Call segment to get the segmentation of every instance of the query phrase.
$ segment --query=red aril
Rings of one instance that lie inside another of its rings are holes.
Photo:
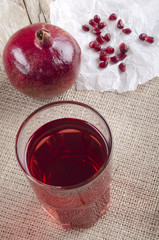
[[[145,41],[152,44],[153,42],[154,44],[154,38],[149,36],[146,36],[145,39]]]
[[[121,19],[119,19],[117,23],[117,26],[119,29],[123,29],[124,27],[124,25]]]
[[[104,61],[108,61],[109,59],[108,55],[104,54],[105,53],[100,53],[99,60]]]
[[[131,33],[131,29],[129,28],[126,28],[121,30],[124,32],[122,33],[129,34]]]
[[[92,19],[91,20],[90,18],[89,23],[92,27],[96,27],[97,26],[96,22]]]
[[[96,42],[95,43],[94,50],[97,51],[97,52],[101,50],[101,46],[100,43]]]
[[[124,63],[120,63],[119,66],[119,68],[121,72],[125,72],[126,70],[126,65]]]
[[[25,94],[29,96],[41,98],[46,98],[55,96],[64,92],[70,88],[77,78],[80,67],[81,57],[81,49],[76,41],[69,33],[58,27],[50,24],[42,23],[33,24],[21,29],[14,34],[9,40],[4,49],[3,54],[3,61],[6,72],[11,83],[16,89]]]
[[[127,55],[125,53],[121,53],[117,55],[119,56],[118,57],[119,61],[123,60]]]
[[[100,35],[98,35],[96,39],[98,43],[99,42],[101,44],[105,43],[104,42],[103,37]]]
[[[110,62],[113,63],[117,63],[119,60],[117,56],[113,56],[111,57],[110,58]]]
[[[122,43],[119,45],[119,49],[121,53],[125,53],[129,50],[128,46],[124,43]]]
[[[95,46],[96,41],[91,41],[89,44],[90,49],[91,48],[94,48]]]
[[[100,35],[101,33],[100,29],[96,27],[97,28],[95,28],[92,30],[95,35]]]
[[[108,19],[111,21],[113,21],[117,19],[117,17],[115,13],[112,13],[109,17]]]
[[[106,25],[106,23],[104,22],[100,22],[98,25],[99,30],[100,29],[103,29]]]
[[[101,20],[101,18],[97,15],[95,15],[94,18],[94,22],[99,23]]]
[[[88,25],[82,25],[82,27],[83,31],[89,32],[88,31],[90,30]]]
[[[143,41],[145,41],[145,39],[147,36],[147,34],[143,33],[139,35],[139,39]]]
[[[99,63],[99,68],[106,68],[108,64],[108,61],[104,61]]]
[[[111,37],[112,36],[108,33],[106,33],[103,37],[104,40],[108,42],[110,41]]]
[[[110,46],[109,46],[105,49],[107,53],[107,54],[111,54],[114,53],[114,48]]]

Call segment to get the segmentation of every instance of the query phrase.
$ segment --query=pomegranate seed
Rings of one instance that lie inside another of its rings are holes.
[[[114,48],[110,46],[109,46],[105,49],[107,54],[111,54],[114,53]]]
[[[94,28],[93,31],[94,34],[99,35],[101,34],[101,32],[99,28]]]
[[[109,17],[108,19],[112,21],[116,20],[117,18],[117,17],[113,12]]]
[[[100,29],[103,29],[106,25],[106,23],[104,22],[100,22],[98,25],[99,30]]]
[[[121,72],[125,72],[126,68],[126,65],[124,63],[120,63],[119,66],[119,68]]]
[[[110,62],[115,63],[117,63],[119,61],[117,56],[112,56],[114,57],[110,57]]]
[[[119,29],[123,29],[124,27],[124,25],[121,19],[119,19],[117,23],[117,26]]]
[[[101,35],[98,35],[96,39],[98,43],[99,42],[101,44],[103,44],[104,43],[103,38]]]
[[[127,52],[129,48],[128,47],[125,43],[121,43],[119,46],[119,49],[121,53],[126,53]]]
[[[105,62],[100,62],[99,64],[99,68],[106,68],[108,64],[108,61],[103,61]]]
[[[131,29],[129,28],[126,28],[121,30],[124,32],[122,33],[129,34],[131,33]]]
[[[98,26],[97,25],[92,18],[91,20],[90,18],[89,23],[90,25],[94,27]]]
[[[111,35],[108,33],[106,33],[104,37],[103,37],[105,41],[109,42],[111,38]]]
[[[87,32],[90,30],[88,25],[82,25],[82,29]]]
[[[94,18],[94,22],[99,23],[101,20],[101,18],[97,15],[95,15]]]
[[[139,39],[143,41],[144,41],[147,36],[147,34],[143,33],[139,35]]]
[[[91,48],[94,48],[95,46],[96,41],[91,41],[89,44],[90,49]]]
[[[123,60],[127,55],[124,53],[120,53],[118,56],[119,61]]]
[[[154,38],[149,36],[146,36],[145,39],[145,41],[152,44],[154,42]]]
[[[101,46],[100,43],[96,42],[95,41],[95,46],[94,47],[95,51],[100,51],[101,50]]]
[[[107,55],[102,55],[98,58],[102,61],[108,61],[108,59],[109,59]]]
[[[103,61],[107,61],[109,58],[106,54],[102,53],[100,53],[99,60]]]

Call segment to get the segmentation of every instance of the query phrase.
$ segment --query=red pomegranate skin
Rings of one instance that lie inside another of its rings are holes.
[[[18,31],[10,38],[5,47],[3,53],[3,61],[6,73],[11,83],[16,89],[25,94],[32,97],[43,98],[49,98],[63,93],[69,89],[73,84],[78,75],[80,67],[81,57],[81,50],[77,42],[69,33],[58,27],[50,24],[41,23],[30,25]],[[42,44],[36,37],[36,32],[43,28],[49,31],[52,36]]]

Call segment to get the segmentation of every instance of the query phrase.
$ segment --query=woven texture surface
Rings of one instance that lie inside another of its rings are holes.
[[[27,97],[17,92],[10,84],[6,76],[0,61],[0,132],[1,136],[0,139],[0,239],[23,240],[101,240],[155,240],[159,239],[159,149],[159,138],[158,134],[159,118],[159,78],[156,78],[141,86],[134,92],[130,92],[121,94],[110,92],[100,93],[89,91],[81,91],[77,92],[74,86],[66,93],[58,97],[46,100],[39,100]],[[49,216],[42,209],[17,162],[14,149],[15,143],[15,137],[18,129],[23,120],[35,109],[47,103],[59,100],[73,100],[82,102],[88,104],[96,109],[103,115],[110,125],[113,134],[114,142],[114,149],[112,158],[113,164],[113,177],[111,187],[111,206],[107,214],[102,217],[94,227],[84,230],[65,230],[54,224]]]

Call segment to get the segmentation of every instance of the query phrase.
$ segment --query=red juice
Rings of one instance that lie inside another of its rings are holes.
[[[71,118],[62,118],[47,123],[34,132],[30,138],[26,147],[26,162],[29,174],[41,182],[53,186],[71,187],[70,188],[79,186],[83,182],[88,183],[90,178],[99,171],[102,166],[109,160],[110,150],[106,140],[99,130],[91,124],[82,120]],[[51,215],[57,215],[60,223],[64,225],[66,221],[71,226],[78,227],[87,226],[87,224],[94,223],[104,211],[104,207],[108,205],[110,196],[109,195],[110,175],[108,174],[99,181],[98,189],[92,185],[86,187],[83,194],[73,194],[64,210],[61,208],[66,204],[65,196],[60,196],[61,199],[49,192],[42,189],[37,189],[37,186],[32,186],[37,194],[47,205],[46,209],[51,212]],[[82,206],[81,210],[76,209],[78,204]],[[78,201],[77,197],[81,199],[79,204]],[[63,205],[59,205],[61,200]],[[57,207],[56,211],[53,209]]]
[[[49,122],[41,127],[34,133],[29,141],[27,149],[27,164],[30,174],[38,180],[46,184],[57,186],[68,186],[78,184],[86,180],[96,173],[107,159],[109,154],[107,143],[102,134],[92,125],[82,120],[74,119],[68,119],[64,118]]]

